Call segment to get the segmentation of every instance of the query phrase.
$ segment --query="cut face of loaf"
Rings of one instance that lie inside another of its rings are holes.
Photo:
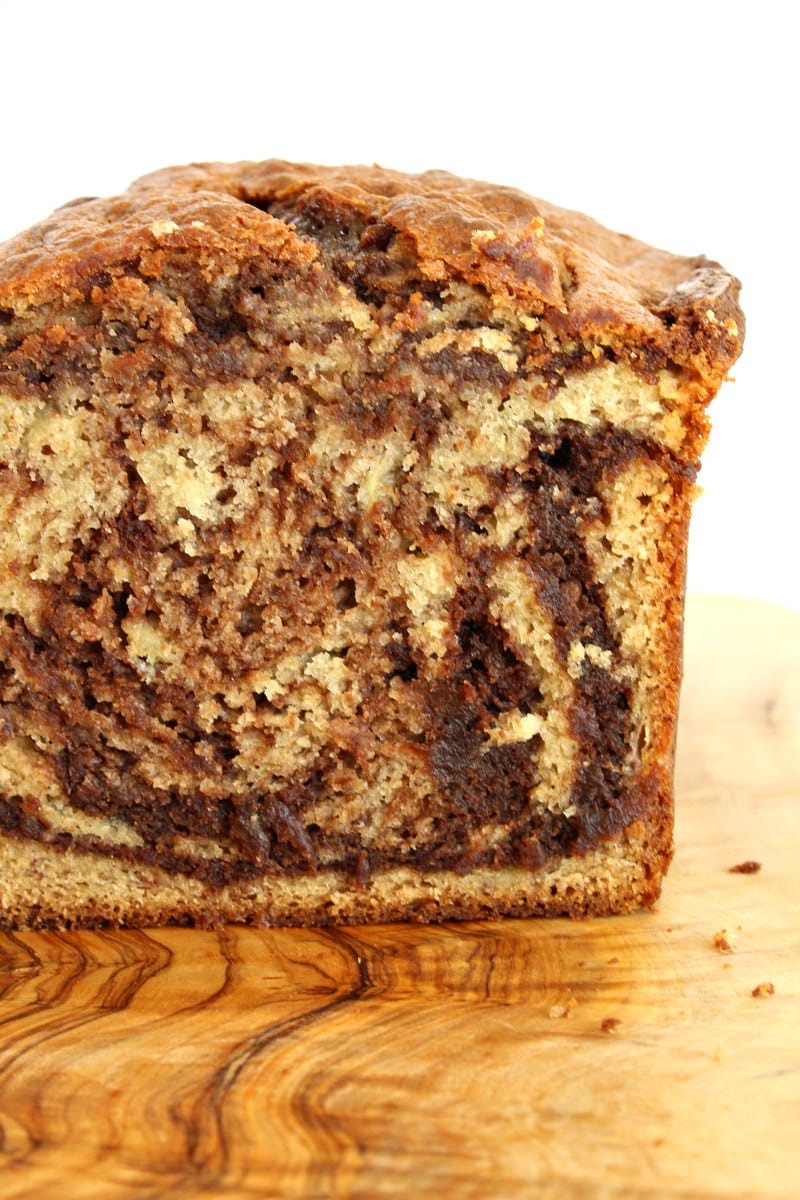
[[[374,168],[324,169],[273,163],[176,169],[146,178],[118,199],[77,202],[2,248],[0,288],[0,924],[21,926],[231,920],[296,923],[547,913],[608,913],[654,902],[671,855],[673,748],[679,684],[686,529],[709,402],[738,352],[743,329],[735,281],[716,265],[661,253],[521,194],[433,172],[413,178]]]

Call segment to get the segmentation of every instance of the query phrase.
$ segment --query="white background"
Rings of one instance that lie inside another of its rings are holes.
[[[798,2],[663,2],[406,0],[399,2],[198,0],[0,0],[0,239],[6,238],[72,197],[119,192],[134,176],[167,164],[196,160],[278,157],[327,163],[371,161],[414,171],[434,166],[523,188],[676,252],[709,254],[741,278],[748,326],[745,354],[712,409],[714,428],[701,479],[705,492],[696,506],[690,545],[690,588],[756,597],[799,609],[797,464],[800,435],[800,255],[798,251]]]

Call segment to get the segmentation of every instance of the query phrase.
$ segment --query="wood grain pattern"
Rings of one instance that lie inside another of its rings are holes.
[[[0,1194],[5,1200],[48,1195],[113,1200],[136,1197],[544,1197],[795,1197],[800,1190],[800,720],[800,616],[738,601],[697,599],[690,606],[678,778],[678,852],[658,913],[591,921],[506,922],[322,931],[244,929],[4,935],[0,938]],[[712,939],[722,927],[739,936],[735,954],[720,954]],[[756,875],[732,874],[728,868],[750,858],[764,864]],[[772,981],[775,995],[753,997],[754,986]]]

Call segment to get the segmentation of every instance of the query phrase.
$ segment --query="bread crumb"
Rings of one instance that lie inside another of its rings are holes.
[[[158,239],[169,234],[177,231],[179,227],[173,220],[166,220],[164,221],[155,221],[150,227],[151,233]]]
[[[729,873],[748,874],[746,875],[758,873],[761,869],[762,864],[754,860],[746,860],[729,868]]]
[[[713,939],[713,943],[716,949],[721,953],[734,953],[738,940],[738,932],[730,931],[726,929],[721,929],[714,934]]]
[[[493,230],[476,230],[471,236],[471,245],[475,250],[486,244],[497,240],[498,236],[497,232]]]
[[[550,1019],[562,1019],[571,1017],[573,1011],[576,1006],[576,1002],[572,993],[568,993],[567,997],[559,1003],[552,1005],[549,1011],[548,1015]]]
[[[613,1017],[606,1017],[601,1023],[601,1030],[604,1032],[615,1032],[620,1027],[622,1023],[621,1019]]]
[[[752,996],[757,998],[760,997],[770,996],[775,994],[775,988],[773,983],[769,982],[762,982],[752,990]]]

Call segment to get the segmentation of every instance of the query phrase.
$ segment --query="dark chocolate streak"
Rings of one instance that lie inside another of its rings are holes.
[[[477,865],[538,865],[557,855],[583,852],[634,821],[649,800],[627,787],[622,768],[629,741],[629,689],[588,663],[576,681],[577,699],[570,716],[581,764],[571,799],[578,812],[570,818],[539,812],[528,801],[537,780],[538,739],[486,748],[485,730],[502,711],[536,712],[542,701],[537,679],[487,612],[487,576],[507,552],[481,542],[487,513],[461,514],[447,535],[472,566],[468,584],[450,606],[459,644],[447,679],[426,680],[424,664],[415,661],[401,624],[386,656],[384,680],[375,681],[376,696],[392,682],[412,695],[425,715],[425,729],[411,747],[432,782],[424,817],[430,818],[422,847],[415,844],[413,828],[391,849],[365,845],[357,829],[335,834],[306,823],[305,810],[326,793],[347,752],[328,751],[276,794],[234,794],[236,748],[225,728],[210,733],[198,726],[192,700],[175,687],[143,680],[125,659],[124,635],[117,625],[119,643],[76,640],[72,633],[75,610],[95,604],[108,582],[94,576],[91,546],[75,553],[73,594],[53,589],[41,637],[33,638],[19,617],[6,616],[3,634],[20,670],[15,684],[9,671],[2,672],[2,725],[11,732],[22,714],[30,715],[56,748],[58,778],[71,804],[92,815],[122,816],[143,838],[143,847],[111,846],[94,839],[50,834],[34,798],[14,796],[0,799],[0,826],[9,836],[47,841],[61,849],[70,845],[191,874],[215,884],[275,872],[314,872],[322,859],[364,881],[371,871],[393,866],[465,870]],[[642,455],[658,459],[677,481],[677,469],[661,449],[632,435],[607,430],[592,437],[566,425],[560,436],[533,448],[525,472],[498,472],[492,477],[499,494],[515,488],[529,508],[533,540],[516,551],[537,581],[539,595],[552,620],[554,644],[564,666],[570,642],[586,638],[615,655],[619,650],[606,618],[603,594],[577,532],[582,517],[602,510],[597,494],[599,477]],[[319,576],[323,558],[331,574],[329,605],[355,604],[353,580],[368,567],[370,531],[353,522],[310,532],[292,569],[240,619],[243,641],[258,624],[261,602],[288,604],[291,581]],[[183,781],[195,779],[205,788],[166,792],[150,786],[136,772],[130,754],[114,746],[122,732],[151,740]],[[127,558],[151,552],[134,479],[130,504],[109,534]],[[204,861],[176,852],[173,843],[179,835],[209,836],[231,849],[226,859]],[[130,597],[122,589],[109,597],[119,621],[126,614]],[[482,841],[479,831],[488,824],[501,833],[491,846]],[[420,535],[441,535],[432,518]],[[303,604],[295,588],[289,608]],[[113,693],[113,706],[101,698]]]

